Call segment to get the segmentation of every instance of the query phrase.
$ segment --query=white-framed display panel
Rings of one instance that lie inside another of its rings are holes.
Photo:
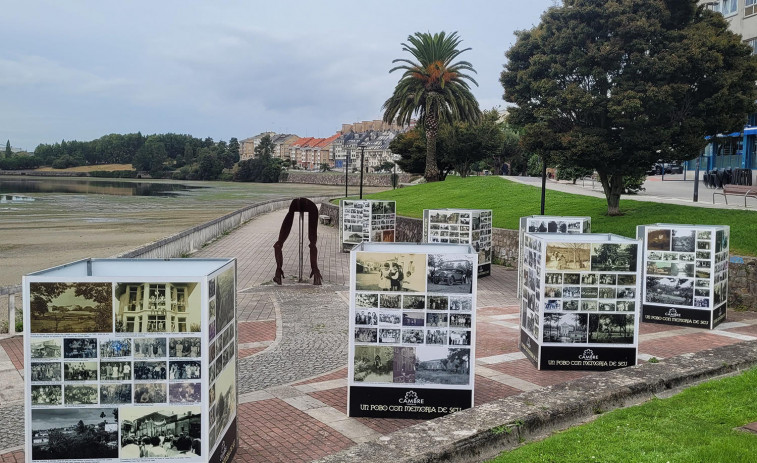
[[[520,298],[522,287],[522,270],[524,233],[555,233],[566,234],[591,233],[591,217],[587,216],[563,216],[541,215],[533,215],[520,218],[519,225],[518,258],[518,285],[517,294]]]
[[[473,406],[475,370],[475,344],[477,273],[477,252],[469,245],[394,243],[364,243],[352,249],[350,259],[350,306],[348,376],[348,415],[397,418],[432,418]],[[382,264],[398,262],[406,275],[399,291],[390,285],[388,289],[379,289]],[[467,269],[467,281],[457,280],[452,285],[447,278],[435,279],[436,273],[452,267],[462,268],[463,263]],[[437,383],[437,374],[454,384]],[[461,357],[467,353],[467,365],[458,364]],[[369,366],[364,363],[365,358],[375,363]],[[423,339],[418,343],[417,332]],[[390,359],[392,370],[387,371]],[[366,332],[368,337],[360,338]]]
[[[46,460],[34,457],[34,444],[49,442],[51,431],[73,432],[68,421],[80,417],[85,428],[100,429],[117,437],[115,455],[87,457],[91,461],[114,461],[153,458],[163,461],[216,462],[229,460],[237,450],[236,263],[236,259],[87,259],[23,276],[25,372],[33,369],[32,362],[60,365],[59,377],[49,381],[36,381],[31,377],[25,384],[25,454],[27,462]],[[148,446],[126,448],[126,438],[160,434],[165,437],[175,432],[177,441],[182,431],[192,437],[193,449],[183,452],[168,449],[166,456],[152,457],[161,450],[151,449],[148,456],[134,457],[132,452],[146,453]],[[131,295],[116,293],[118,287],[155,290],[156,299],[143,292],[137,304],[146,303],[146,310],[138,305],[130,311]],[[59,403],[34,403],[44,396],[36,387],[59,386]],[[118,324],[119,317],[150,311],[147,324],[138,325]],[[39,350],[48,340],[60,347],[56,356],[39,358]],[[194,319],[172,325],[165,317],[161,326],[158,318],[183,313]],[[45,312],[61,312],[60,320],[50,333]],[[103,379],[102,372],[110,365],[121,372],[122,378]],[[65,374],[81,367],[88,371],[89,379],[78,380]],[[41,305],[37,299],[34,316],[31,311],[31,298],[59,294]],[[161,363],[165,369],[153,377],[137,378],[137,367],[143,375],[151,367],[158,373]],[[120,401],[106,403],[111,388],[120,389]],[[65,313],[81,312],[77,322],[66,323]],[[184,287],[184,311],[180,300],[172,290]],[[102,422],[90,414],[89,409],[106,414]],[[110,303],[102,298],[110,285]],[[130,370],[116,367],[116,363],[129,364]],[[199,398],[183,395],[189,391],[196,396],[199,385]],[[93,304],[87,311],[81,308],[88,301]],[[79,403],[75,396],[85,398],[87,403]],[[215,329],[215,323],[223,319],[223,325]],[[103,320],[107,313],[110,326]],[[211,398],[211,389],[219,392]],[[118,410],[118,422],[112,411]],[[196,440],[198,421],[200,437]],[[81,291],[85,296],[71,295]],[[91,379],[93,366],[96,379]],[[32,359],[32,344],[36,354]],[[136,436],[138,426],[142,435]],[[195,351],[199,339],[199,352]]]
[[[636,364],[640,315],[640,304],[642,248],[640,241],[612,234],[572,234],[524,233],[523,279],[520,303],[520,349],[538,369],[571,370],[608,370]]]
[[[339,228],[340,241],[342,245],[342,251],[348,251],[354,246],[363,242],[394,242],[396,230],[396,202],[392,200],[359,200],[345,199],[340,201]]]
[[[642,321],[656,323],[713,329],[726,319],[727,311],[730,227],[725,225],[658,224],[637,225],[637,238],[643,241],[644,256],[643,277]]]
[[[491,274],[492,249],[492,209],[466,209],[446,208],[444,209],[425,209],[423,213],[423,242],[435,244],[470,244],[478,254],[478,277],[486,276]]]

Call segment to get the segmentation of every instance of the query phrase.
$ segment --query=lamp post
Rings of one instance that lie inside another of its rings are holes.
[[[349,197],[348,196],[348,175],[349,155],[349,151],[345,149],[345,162],[344,166],[345,172],[345,198]]]
[[[360,146],[361,151],[360,158],[360,199],[364,198],[363,197],[363,181],[364,159],[364,152],[365,146]]]

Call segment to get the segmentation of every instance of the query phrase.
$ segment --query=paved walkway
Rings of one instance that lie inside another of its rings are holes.
[[[275,267],[272,248],[286,211],[278,211],[258,218],[205,247],[193,257],[236,257],[238,265],[238,317],[240,446],[235,461],[276,462],[302,462],[311,461],[417,423],[413,420],[347,418],[347,382],[348,254],[338,252],[338,233],[335,227],[319,226],[319,264],[324,280],[322,287],[296,282],[298,256],[296,226],[284,248],[284,270],[287,278],[283,287],[271,283]],[[475,405],[593,374],[586,372],[537,371],[518,349],[518,311],[516,297],[516,272],[493,265],[492,276],[479,279]],[[757,340],[757,312],[730,312],[726,323],[711,331],[642,323],[640,333],[640,360],[664,358],[730,344]],[[1,461],[23,461],[23,367],[22,336],[0,341],[0,450]],[[306,277],[310,266],[305,262]]]

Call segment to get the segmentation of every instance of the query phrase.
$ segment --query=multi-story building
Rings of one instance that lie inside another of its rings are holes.
[[[116,318],[116,331],[121,332],[161,332],[182,333],[200,331],[201,321],[201,310],[200,289],[197,283],[122,283],[117,286],[116,293],[118,300],[118,306]]]
[[[717,137],[717,153],[714,152],[713,144],[708,145],[700,164],[700,169],[727,168],[757,168],[757,114],[751,114],[743,131]],[[757,55],[757,0],[705,0],[698,2],[722,14],[729,24],[729,29],[733,32],[741,35],[746,43],[752,47],[752,53]],[[688,168],[693,168],[696,160],[687,162]]]
[[[334,167],[343,168],[346,162],[350,168],[359,168],[361,151],[363,154],[363,166],[369,172],[373,171],[384,162],[395,162],[400,157],[391,152],[389,145],[399,132],[394,130],[386,130],[384,131],[350,132],[346,133],[333,142],[330,158],[333,158]]]
[[[276,135],[275,132],[263,132],[257,135],[240,141],[240,161],[251,159],[254,157],[254,152],[255,148],[260,142],[264,136],[268,135],[273,138]]]

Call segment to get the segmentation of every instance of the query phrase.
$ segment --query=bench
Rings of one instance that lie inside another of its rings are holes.
[[[330,225],[331,221],[331,217],[328,215],[319,215],[319,222],[322,224],[326,225]]]
[[[749,197],[757,199],[757,187],[742,185],[736,185],[726,184],[721,191],[717,191],[713,193],[713,204],[715,204],[715,195],[720,195],[724,196],[725,202],[727,204],[727,195],[744,196],[744,204],[747,208],[747,198]]]

